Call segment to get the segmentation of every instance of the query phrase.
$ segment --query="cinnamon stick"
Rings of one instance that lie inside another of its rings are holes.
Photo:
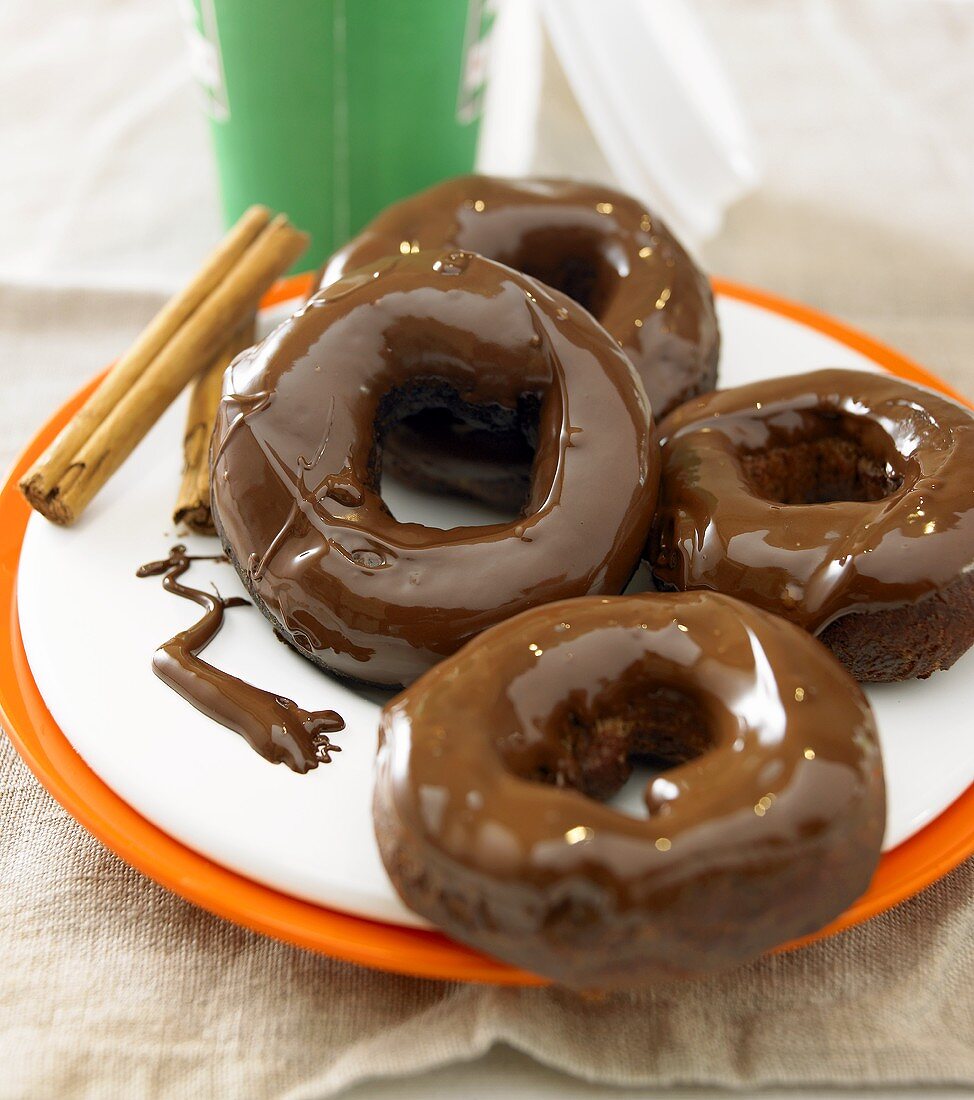
[[[271,213],[264,206],[254,206],[249,209],[209,256],[191,282],[159,311],[130,348],[115,364],[98,389],[57,437],[24,478],[22,485],[29,485],[31,494],[39,499],[51,494],[71,463],[81,444],[104,419],[173,335],[226,275],[269,222]]]
[[[174,523],[183,525],[195,533],[207,535],[215,534],[210,503],[210,478],[209,459],[210,441],[217,410],[220,403],[224,373],[235,357],[254,343],[254,325],[252,320],[231,339],[206,370],[195,379],[191,388],[183,446],[184,461],[182,478],[173,515]]]
[[[261,297],[304,251],[308,239],[280,216],[262,225],[266,212],[259,208],[245,215],[175,304],[166,307],[150,326],[151,337],[142,336],[54,443],[24,477],[19,486],[31,505],[55,523],[66,525],[75,522],[92,498],[121,464],[186,384],[212,361],[229,332],[237,330],[256,310]]]

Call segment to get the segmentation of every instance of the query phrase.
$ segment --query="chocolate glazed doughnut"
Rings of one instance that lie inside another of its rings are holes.
[[[228,370],[212,444],[212,501],[217,531],[249,591],[283,638],[321,666],[348,677],[383,685],[405,684],[483,629],[526,608],[566,596],[621,592],[637,565],[655,505],[660,461],[644,392],[627,358],[585,311],[556,291],[481,257],[454,250],[389,258],[330,285]],[[510,427],[523,419],[526,404],[536,409],[537,439],[529,499],[514,522],[441,530],[395,520],[380,497],[384,432],[395,419],[425,406],[432,398],[487,426]]]
[[[790,623],[723,595],[693,593],[575,600],[534,609],[481,635],[387,704],[382,714],[374,800],[376,833],[384,864],[406,904],[464,943],[578,989],[630,988],[673,975],[697,975],[742,963],[774,946],[822,927],[866,890],[878,860],[885,825],[885,790],[877,736],[869,706],[858,686],[820,644]],[[632,817],[599,802],[626,781],[634,756],[664,768],[644,789],[647,817]]]
[[[660,500],[649,556],[657,581],[666,588],[721,590],[790,619],[818,636],[860,681],[897,681],[948,668],[974,643],[974,420],[960,405],[890,376],[843,370],[827,370],[740,387],[696,399],[675,412],[661,426],[664,468]]]
[[[560,180],[509,180],[473,175],[447,181],[389,207],[326,264],[318,279],[323,287],[351,269],[372,263],[383,256],[429,248],[453,247],[476,252],[524,272],[569,295],[591,312],[629,356],[642,380],[657,418],[695,394],[714,389],[720,339],[709,281],[662,222],[635,199],[610,189]],[[486,437],[469,424],[441,410],[402,421],[386,438],[390,468],[411,483],[466,493],[508,507],[518,507],[526,494],[531,454],[519,432]]]

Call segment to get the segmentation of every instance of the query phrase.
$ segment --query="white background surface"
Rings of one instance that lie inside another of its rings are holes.
[[[973,395],[974,287],[974,27],[964,0],[703,0],[697,5],[743,102],[766,168],[763,188],[731,210],[719,235],[702,250],[710,269],[798,298],[843,317],[898,346]],[[0,281],[5,296],[0,328],[13,328],[42,289],[49,325],[39,317],[27,341],[13,343],[0,362],[0,461],[9,462],[45,416],[120,349],[158,300],[184,278],[219,233],[207,132],[189,75],[173,5],[160,0],[6,0],[0,7],[0,148]],[[366,1083],[347,1095],[360,1097],[659,1096],[666,1090],[613,1090],[581,1084],[502,1048],[479,1061],[387,1084]],[[545,120],[534,168],[604,177],[605,167],[580,122],[571,97],[550,59],[545,75]],[[43,926],[45,890],[15,863],[3,887],[12,921],[3,934],[11,949],[20,928]],[[0,1008],[31,1004],[12,1041],[38,1064],[43,1045],[30,1029],[37,1005],[16,999],[17,973],[6,971]],[[127,304],[122,317],[76,310],[59,288],[117,291]],[[83,974],[105,962],[85,959],[90,939],[80,938],[72,966]],[[126,959],[133,977],[156,956],[144,948]],[[0,1094],[39,1095],[45,1090],[6,1091],[6,1072],[0,1072]],[[67,975],[54,975],[52,989],[67,988]],[[74,328],[78,340],[68,350],[63,333]],[[682,1089],[674,1095],[695,1099],[702,1092]],[[50,1027],[62,1029],[67,1019],[53,1016]],[[183,614],[180,601],[170,599],[175,617]]]

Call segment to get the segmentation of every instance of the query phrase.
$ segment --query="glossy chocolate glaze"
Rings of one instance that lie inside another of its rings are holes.
[[[389,207],[324,265],[318,284],[326,287],[350,270],[403,251],[450,247],[476,252],[520,270],[568,294],[590,310],[631,359],[642,379],[657,419],[692,395],[714,388],[719,350],[719,336],[710,283],[662,221],[635,199],[607,187],[552,179],[509,179],[472,175],[454,178]]]
[[[238,358],[228,372],[213,439],[212,492],[216,526],[244,582],[283,636],[310,659],[345,676],[385,685],[405,684],[490,625],[534,605],[569,596],[622,591],[638,562],[655,504],[659,456],[643,388],[627,359],[586,312],[562,295],[483,257],[452,250],[388,258],[328,286],[259,345]],[[525,402],[536,404],[538,434],[529,496],[521,516],[509,523],[441,530],[395,520],[380,498],[382,435],[389,422],[447,392],[474,412],[496,418],[515,417]]]
[[[272,763],[284,763],[295,772],[304,773],[331,759],[331,753],[341,751],[339,746],[332,744],[328,735],[344,728],[344,720],[334,710],[307,712],[291,700],[256,687],[201,660],[199,655],[218,633],[222,625],[225,609],[247,603],[240,597],[226,598],[184,585],[179,580],[195,560],[226,560],[188,555],[183,545],[176,545],[167,558],[141,565],[136,575],[143,577],[162,575],[165,590],[203,606],[205,614],[195,625],[160,646],[153,658],[153,670],[158,677],[201,712],[242,737],[259,754]]]
[[[662,424],[664,473],[649,559],[658,580],[668,588],[720,590],[779,614],[818,634],[844,614],[910,605],[944,589],[974,566],[974,417],[953,402],[888,375],[842,370],[822,371],[756,383],[697,398],[680,408]],[[769,499],[754,482],[753,468],[796,446],[810,450],[836,439],[856,457],[855,484],[831,486],[825,500],[807,502]]]
[[[406,903],[464,942],[569,985],[584,988],[636,987],[666,974],[694,974],[742,963],[772,946],[825,925],[866,889],[878,859],[885,823],[884,781],[874,721],[862,691],[820,644],[788,622],[720,594],[692,593],[574,600],[535,609],[486,632],[388,703],[382,714],[375,792],[376,835],[388,870]],[[598,757],[600,738],[614,737],[613,752],[626,753],[618,730],[625,729],[630,753],[651,754],[665,768],[645,786],[646,818],[632,817],[582,795],[586,758]]]

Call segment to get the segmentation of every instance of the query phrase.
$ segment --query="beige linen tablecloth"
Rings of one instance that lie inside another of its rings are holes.
[[[967,863],[923,894],[863,926],[797,953],[765,959],[723,977],[592,1003],[558,991],[499,990],[390,977],[301,952],[226,924],[165,892],[106,852],[37,785],[4,738],[0,744],[0,1096],[329,1096],[354,1082],[469,1059],[502,1042],[590,1081],[619,1084],[974,1083],[974,864]],[[704,250],[711,269],[823,307],[905,350],[974,396],[974,5],[906,2],[712,2],[701,6],[754,125],[767,167],[763,188],[732,211],[722,235]],[[0,9],[5,58],[0,73],[0,380],[0,457],[6,464],[52,409],[129,340],[218,232],[205,132],[189,84],[173,10],[153,1],[17,2]],[[552,79],[552,126],[539,152],[539,167],[557,171],[572,107]]]

